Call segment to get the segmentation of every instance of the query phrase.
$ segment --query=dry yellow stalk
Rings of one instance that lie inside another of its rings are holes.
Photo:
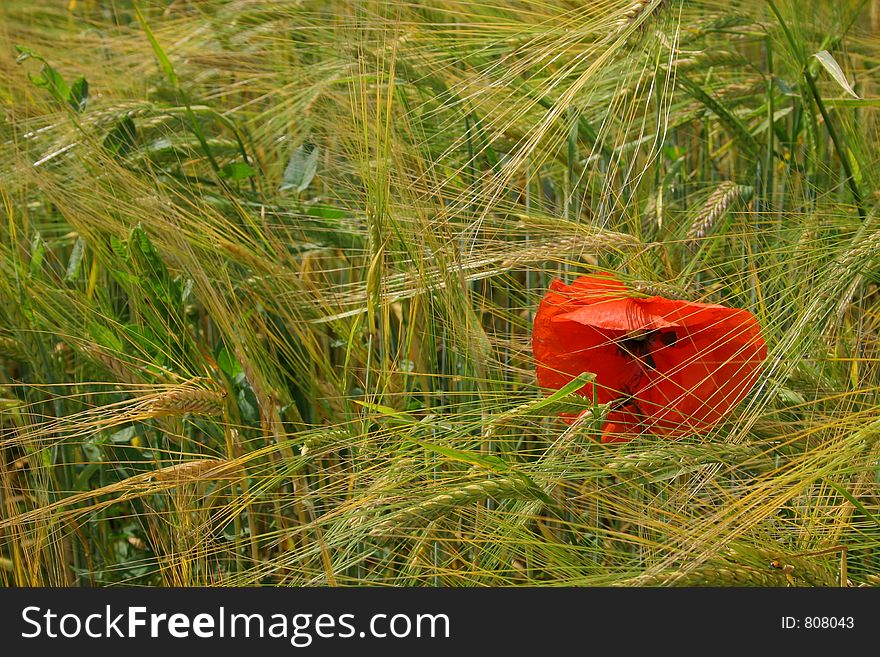
[[[164,482],[171,481],[178,482],[202,480],[216,478],[227,478],[241,475],[241,465],[227,460],[219,459],[198,459],[180,463],[157,470],[150,475],[151,481]]]

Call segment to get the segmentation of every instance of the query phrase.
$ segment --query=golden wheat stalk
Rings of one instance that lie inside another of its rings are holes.
[[[0,532],[16,525],[33,522],[48,517],[63,510],[68,517],[74,518],[82,514],[88,514],[130,500],[172,489],[180,484],[219,479],[238,479],[244,476],[244,463],[240,461],[216,459],[200,459],[172,465],[152,472],[140,473],[105,486],[72,494],[49,504],[7,517],[0,514]]]
[[[641,245],[640,241],[632,236],[611,231],[603,231],[599,233],[587,233],[576,236],[567,236],[554,240],[550,240],[531,247],[513,251],[500,261],[500,269],[504,271],[521,266],[532,264],[544,260],[562,257],[572,253],[578,254],[587,251],[601,251],[608,250],[621,251],[635,248]]]
[[[132,400],[119,401],[103,406],[96,406],[74,414],[28,425],[15,434],[0,438],[0,448],[33,441],[48,444],[93,435],[99,431],[152,418],[187,414],[219,415],[224,412],[225,390],[216,391],[198,387],[190,381],[172,388],[166,387],[161,392],[142,396]],[[211,384],[211,380],[201,379]]]
[[[150,474],[149,480],[159,482],[167,482],[171,481],[180,483],[188,481],[194,481],[218,478],[227,478],[242,474],[242,468],[240,464],[222,459],[198,459],[180,463],[162,468]]]
[[[657,13],[662,7],[664,0],[657,2],[654,0],[637,0],[625,8],[614,24],[614,35],[618,35],[622,33],[639,20],[645,13]]]
[[[730,51],[716,50],[710,51],[690,52],[688,53],[682,52],[681,56],[672,61],[671,65],[679,71],[684,72],[694,69],[704,70],[711,67],[717,67],[729,65],[741,65],[746,61],[742,54]]]
[[[222,415],[224,408],[225,391],[220,392],[185,386],[161,394],[150,402],[147,411],[151,417],[173,416],[187,414],[206,415],[210,416]]]
[[[737,200],[751,198],[754,190],[750,187],[739,185],[731,181],[724,181],[711,194],[697,215],[688,232],[686,240],[688,245],[693,248],[702,239],[715,227],[719,220],[732,206]]]

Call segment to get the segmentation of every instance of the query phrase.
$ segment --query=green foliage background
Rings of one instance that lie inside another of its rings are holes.
[[[878,105],[880,3],[867,0],[600,0],[596,2],[305,2],[227,0],[10,2],[0,5],[0,519],[0,580],[6,585],[789,585],[878,584],[880,521],[878,414]],[[548,399],[536,385],[529,341],[533,313],[550,280],[609,270],[641,292],[747,307],[761,322],[771,352],[755,390],[712,435],[605,446],[595,442],[602,416],[567,427],[556,414],[589,406],[565,391]]]

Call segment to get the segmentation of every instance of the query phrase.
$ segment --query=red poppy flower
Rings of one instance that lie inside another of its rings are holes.
[[[583,396],[596,399],[599,404],[612,403],[603,430],[602,442],[624,442],[644,432],[674,438],[707,431],[720,422],[754,385],[767,350],[756,318],[746,310],[711,304],[674,300],[661,297],[634,298],[621,282],[608,275],[581,276],[569,286],[555,279],[536,312],[532,341],[539,385],[558,390],[584,371],[596,374],[595,380],[578,391]]]

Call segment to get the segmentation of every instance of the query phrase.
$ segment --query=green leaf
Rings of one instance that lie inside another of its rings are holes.
[[[823,100],[826,105],[830,107],[873,107],[880,106],[880,98],[842,98],[824,98]]]
[[[167,360],[162,345],[162,341],[159,336],[149,326],[130,323],[123,326],[126,339],[133,345],[143,354],[160,366]]]
[[[88,100],[89,92],[89,88],[88,83],[85,77],[80,76],[72,83],[67,96],[67,101],[77,113],[84,111]]]
[[[822,50],[813,55],[829,73],[836,82],[848,93],[858,100],[859,97],[853,89],[846,77],[843,71],[832,55],[826,50]]]
[[[223,373],[231,379],[235,379],[239,375],[243,373],[243,368],[239,362],[229,351],[226,347],[222,347],[217,357],[217,363]]]
[[[125,116],[116,123],[106,136],[103,142],[104,147],[110,152],[116,155],[123,156],[133,150],[137,141],[137,129],[132,117]]]
[[[129,444],[131,440],[137,433],[137,428],[134,424],[119,430],[109,435],[107,439],[110,443],[119,444]]]
[[[322,205],[313,205],[306,210],[306,214],[313,217],[328,219],[343,219],[347,217],[347,213],[343,210],[332,206]]]
[[[15,45],[15,49],[18,53],[15,62],[20,63],[30,58],[43,62],[45,61],[44,58],[31,48],[19,45]]]
[[[595,374],[586,372],[581,374],[562,388],[543,398],[530,401],[522,405],[489,418],[489,426],[497,425],[518,417],[533,416],[562,413],[580,414],[587,410],[598,412],[599,408],[595,408],[592,400],[576,393],[584,386],[595,379]]]
[[[86,242],[84,238],[80,235],[77,239],[72,250],[68,263],[64,280],[69,283],[76,279],[80,270],[85,248]]]
[[[705,91],[698,85],[680,73],[677,78],[678,83],[686,89],[690,95],[700,102],[713,112],[732,135],[736,137],[743,147],[756,157],[760,157],[764,154],[757,141],[743,122],[720,102]]]
[[[413,416],[407,414],[390,407],[378,404],[375,404],[355,399],[352,399],[353,402],[378,414],[396,419],[407,423],[414,424],[419,422],[419,420]]]
[[[178,80],[171,63],[137,6],[135,5],[134,9],[138,20],[148,39],[160,65],[171,85],[176,88],[178,85]]]
[[[54,98],[62,103],[67,102],[70,92],[68,85],[61,74],[49,64],[45,62],[39,75],[29,75],[30,79],[35,86],[46,88],[52,96]]]
[[[259,405],[254,392],[243,371],[235,377],[233,382],[237,391],[236,396],[241,416],[244,421],[252,424],[256,424],[260,422]]]
[[[93,475],[101,469],[104,464],[100,462],[90,462],[78,473],[74,485],[74,490],[89,490],[93,487],[90,481]]]
[[[248,179],[256,174],[256,169],[250,165],[242,162],[232,162],[223,166],[220,173],[223,178],[233,181],[238,181]]]
[[[142,278],[129,272],[122,270],[113,271],[113,276],[120,282],[132,286],[140,286],[142,282]]]
[[[78,77],[70,87],[62,75],[40,55],[31,49],[17,45],[16,49],[18,53],[17,62],[22,62],[30,58],[40,61],[43,65],[39,74],[27,74],[33,85],[47,89],[52,97],[59,102],[68,104],[77,112],[84,111],[88,97],[88,81],[82,76]]]
[[[853,176],[857,185],[861,186],[863,182],[862,174],[861,169],[859,165],[859,161],[852,149],[847,146],[846,150],[851,163],[852,167]]]
[[[596,374],[589,372],[583,372],[563,387],[531,406],[529,410],[537,410],[554,404],[562,400],[575,393],[585,385],[596,379]]]
[[[513,471],[513,467],[508,463],[502,459],[496,456],[483,454],[451,448],[409,437],[409,440],[428,450],[446,457],[452,460],[484,468],[500,474],[508,474]]]
[[[290,156],[283,175],[283,179],[278,191],[285,191],[291,189],[299,193],[307,188],[316,174],[319,151],[318,146],[310,142],[306,142],[295,149]]]
[[[124,242],[114,235],[110,235],[110,242],[111,248],[117,258],[127,264],[131,262],[131,257]]]
[[[129,246],[130,250],[135,257],[139,256],[148,264],[150,269],[159,272],[166,272],[165,263],[161,259],[152,244],[148,234],[140,225],[132,229],[130,237]]]
[[[114,352],[123,353],[123,344],[119,337],[112,331],[108,328],[99,324],[93,323],[89,325],[89,334],[97,344],[106,348]]]
[[[165,312],[178,312],[181,308],[180,282],[171,277],[163,260],[154,246],[148,234],[139,224],[132,230],[129,241],[129,248],[132,258],[133,268],[141,277],[140,283],[143,291],[164,308]]]
[[[46,248],[46,243],[42,238],[40,232],[35,232],[31,242],[29,269],[28,273],[30,278],[34,278],[40,272]]]

